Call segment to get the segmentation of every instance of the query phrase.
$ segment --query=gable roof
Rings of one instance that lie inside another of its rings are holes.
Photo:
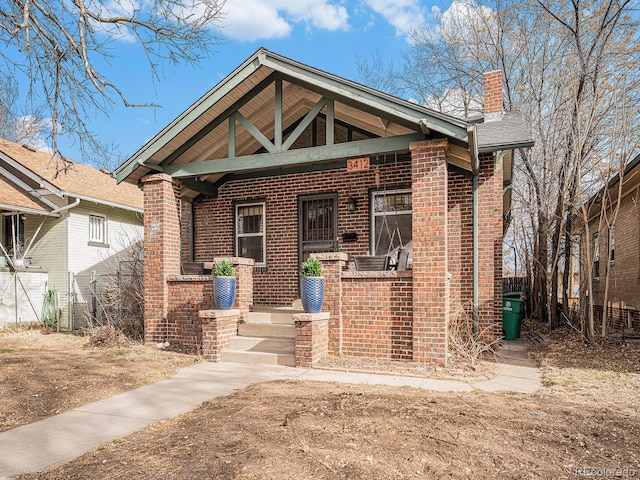
[[[97,203],[139,212],[143,211],[143,193],[134,185],[126,184],[118,185],[108,172],[102,171],[87,165],[75,163],[67,160],[68,171],[58,173],[49,153],[35,150],[0,138],[0,176],[4,177],[5,184],[9,180],[14,185],[13,190],[17,191],[19,186],[21,194],[14,193],[8,199],[20,203],[24,194],[36,200],[48,211],[55,209],[55,205],[47,201],[42,192],[60,197],[69,196]]]
[[[206,183],[215,183],[228,174],[315,165],[355,156],[388,153],[401,150],[400,145],[406,150],[410,141],[447,137],[453,146],[452,158],[461,153],[461,161],[470,163],[468,149],[469,129],[477,128],[478,151],[490,151],[494,142],[504,148],[510,148],[513,128],[485,131],[474,123],[441,113],[289,59],[261,48],[154,137],[115,170],[114,175],[119,182],[136,183],[145,175],[156,170],[181,178],[186,188],[201,188]],[[284,135],[291,135],[310,115],[317,116],[323,111],[328,122],[341,123],[362,134],[362,143],[344,141],[323,145],[309,149],[307,156],[292,151],[292,145]],[[514,142],[517,147],[533,145],[529,135]],[[352,149],[344,148],[347,143],[354,144]],[[192,164],[204,164],[195,169]],[[515,118],[508,117],[505,124]]]

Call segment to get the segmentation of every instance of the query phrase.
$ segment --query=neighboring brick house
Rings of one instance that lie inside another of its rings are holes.
[[[622,177],[622,191],[619,210],[611,232],[606,222],[600,222],[604,189],[591,199],[589,213],[589,228],[591,255],[591,269],[593,277],[593,297],[596,321],[601,324],[602,312],[604,307],[605,279],[608,271],[609,277],[608,303],[609,331],[622,332],[628,329],[640,331],[640,155],[637,155],[626,167]],[[570,278],[570,298],[585,298],[586,282],[584,272],[586,266],[585,231],[584,226],[574,229],[579,238],[575,237],[572,274]],[[613,210],[617,204],[620,176],[616,175],[608,184],[608,194],[607,217],[611,219]],[[611,261],[608,261],[610,232],[612,243]]]
[[[0,293],[4,292],[0,306],[0,327],[7,323],[39,320],[46,289],[54,289],[58,291],[62,312],[61,329],[73,329],[74,313],[76,327],[83,322],[81,306],[73,313],[69,307],[71,298],[78,304],[86,301],[87,285],[91,272],[102,273],[113,270],[113,264],[135,241],[141,241],[143,232],[143,194],[134,186],[126,184],[118,185],[108,172],[66,160],[67,171],[58,173],[49,153],[0,139],[0,210],[2,217],[0,224],[0,241],[10,256],[20,258],[28,248],[26,256],[32,263],[26,268],[21,268],[19,276],[34,279],[28,299],[19,282],[18,287],[5,290],[5,286],[13,281],[13,272],[1,251]],[[18,301],[8,299],[7,295],[12,290]],[[17,249],[17,256],[14,251],[14,238]]]
[[[291,305],[298,297],[298,274],[300,262],[312,253],[322,258],[327,280],[328,352],[446,363],[446,328],[451,301],[478,307],[480,325],[491,338],[501,327],[501,281],[503,220],[509,212],[513,149],[529,147],[534,143],[519,113],[503,111],[501,72],[485,74],[485,117],[466,121],[442,114],[260,49],[113,172],[117,180],[142,185],[145,196],[145,332],[147,341],[177,340],[197,343],[203,339],[197,310],[212,308],[207,277],[179,275],[182,261],[210,262],[216,257],[250,258],[251,287],[240,305],[241,316],[254,305]],[[349,256],[394,254],[401,245],[411,252],[408,271],[355,272]]]

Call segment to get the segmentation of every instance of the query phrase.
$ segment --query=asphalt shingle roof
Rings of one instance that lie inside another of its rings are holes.
[[[59,189],[72,196],[75,194],[92,199],[143,209],[143,194],[137,186],[125,183],[117,184],[115,179],[111,177],[109,173],[87,165],[67,161],[68,168],[66,172],[61,172],[57,175],[56,167],[49,153],[30,150],[16,143],[0,139],[0,150],[4,153]]]

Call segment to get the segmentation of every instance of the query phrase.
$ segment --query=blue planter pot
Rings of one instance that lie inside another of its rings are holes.
[[[324,277],[300,277],[300,292],[302,305],[305,313],[317,313],[321,311],[324,300]]]
[[[235,301],[236,289],[236,277],[214,277],[213,282],[213,293],[216,309],[221,310],[227,310],[232,309]]]

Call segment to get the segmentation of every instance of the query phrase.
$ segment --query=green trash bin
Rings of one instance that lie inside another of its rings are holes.
[[[518,335],[520,319],[520,310],[523,302],[520,292],[509,292],[503,294],[503,327],[505,334],[505,340],[513,340],[517,339]]]

